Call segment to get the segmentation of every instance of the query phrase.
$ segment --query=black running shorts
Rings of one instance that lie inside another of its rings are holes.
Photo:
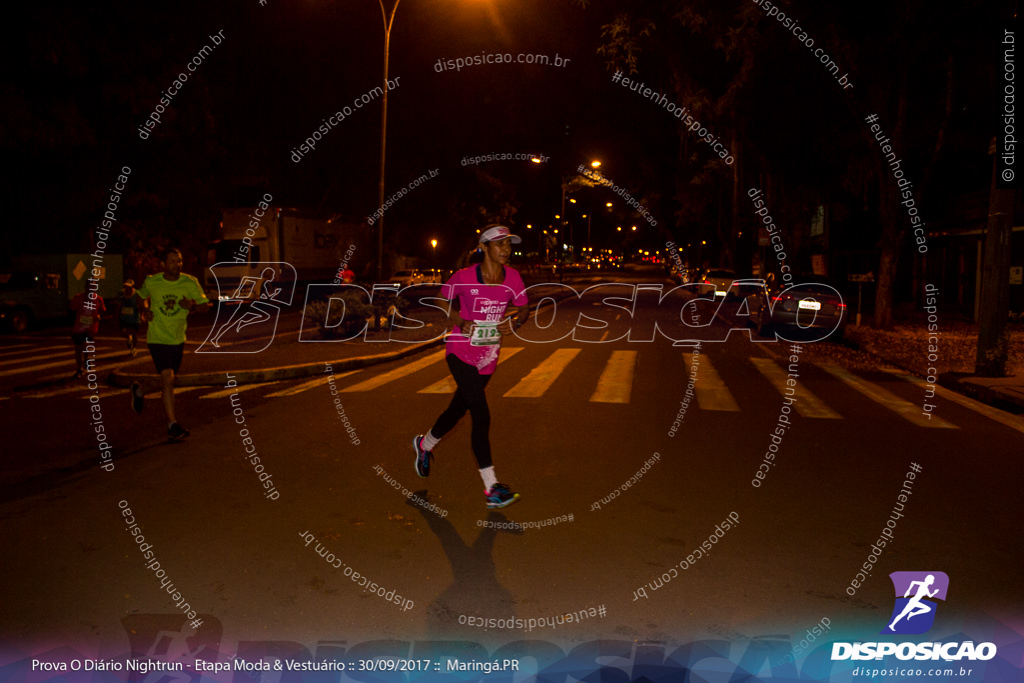
[[[149,343],[148,347],[158,373],[166,369],[171,369],[177,374],[181,364],[183,356],[184,344],[174,345],[155,344]]]

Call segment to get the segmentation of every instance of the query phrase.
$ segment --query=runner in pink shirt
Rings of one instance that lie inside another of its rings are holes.
[[[501,508],[511,504],[520,497],[506,485],[498,482],[492,462],[489,438],[490,413],[486,399],[485,388],[498,362],[502,337],[527,321],[529,310],[524,283],[519,273],[507,265],[511,252],[511,245],[521,243],[521,238],[511,234],[506,226],[490,225],[482,231],[478,248],[483,254],[483,262],[456,272],[442,288],[441,295],[452,302],[449,321],[453,328],[446,341],[446,360],[458,388],[449,405],[426,434],[414,436],[413,445],[416,454],[415,467],[419,477],[428,477],[434,447],[469,411],[472,422],[472,447],[484,485],[487,507]]]

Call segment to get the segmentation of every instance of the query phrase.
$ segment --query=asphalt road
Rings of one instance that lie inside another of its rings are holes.
[[[790,345],[753,342],[740,330],[726,341],[701,344],[692,395],[687,395],[693,350],[662,342],[506,341],[503,361],[488,388],[493,418],[491,436],[498,477],[523,495],[520,502],[500,512],[487,511],[469,445],[469,417],[440,444],[429,480],[415,477],[410,439],[428,428],[449,400],[440,350],[333,378],[350,430],[346,429],[325,376],[228,391],[203,386],[178,395],[180,418],[193,431],[186,443],[166,444],[157,400],[136,417],[122,391],[104,390],[101,414],[116,455],[112,471],[103,471],[91,429],[89,400],[78,393],[24,395],[2,401],[7,433],[0,514],[4,553],[0,640],[34,653],[63,645],[106,655],[139,649],[177,657],[203,642],[224,656],[242,651],[327,652],[330,641],[451,640],[497,644],[522,639],[575,643],[603,639],[676,644],[711,638],[738,642],[768,634],[784,643],[827,617],[833,638],[863,639],[884,626],[892,608],[891,571],[937,569],[951,576],[951,599],[942,607],[948,630],[1019,615],[1022,599],[1018,504],[1023,434],[962,401],[935,398],[934,418],[921,418],[922,389],[903,376],[844,361],[821,345],[804,345],[798,365],[798,399],[788,412],[783,397]],[[594,609],[581,623],[495,631],[470,625],[477,618],[544,619]],[[180,597],[173,600],[134,542],[122,509],[127,507]],[[848,591],[898,503],[902,506],[888,544],[852,596]],[[523,335],[555,337],[592,304],[568,301],[543,333],[533,321]],[[642,307],[632,319],[626,311],[604,312],[610,322],[643,331],[654,312]],[[183,601],[204,620],[192,642],[182,636]],[[245,452],[248,435],[273,488],[266,489]],[[416,492],[443,514],[409,504],[403,490]],[[365,591],[355,573],[378,585],[387,599]],[[773,461],[765,460],[775,429],[783,431]]]

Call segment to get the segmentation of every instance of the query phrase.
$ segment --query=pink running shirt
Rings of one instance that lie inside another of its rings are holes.
[[[528,302],[523,281],[518,271],[507,266],[503,267],[505,276],[502,284],[491,285],[483,283],[479,264],[457,271],[441,289],[441,296],[451,301],[458,297],[460,316],[467,321],[497,323],[506,317],[505,312],[510,302],[517,306],[525,306]],[[474,331],[474,340],[468,339],[457,325],[446,339],[446,350],[464,362],[475,367],[483,375],[492,374],[497,364],[500,351],[501,335],[493,325],[478,325]]]

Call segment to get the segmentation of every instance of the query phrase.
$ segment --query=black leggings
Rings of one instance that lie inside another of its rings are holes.
[[[492,466],[489,436],[490,414],[486,399],[485,388],[492,375],[481,375],[476,368],[460,360],[453,354],[447,354],[446,360],[452,375],[456,381],[457,389],[448,407],[440,416],[430,431],[435,438],[440,439],[455,427],[468,410],[471,414],[472,426],[471,441],[473,451],[480,470]]]

